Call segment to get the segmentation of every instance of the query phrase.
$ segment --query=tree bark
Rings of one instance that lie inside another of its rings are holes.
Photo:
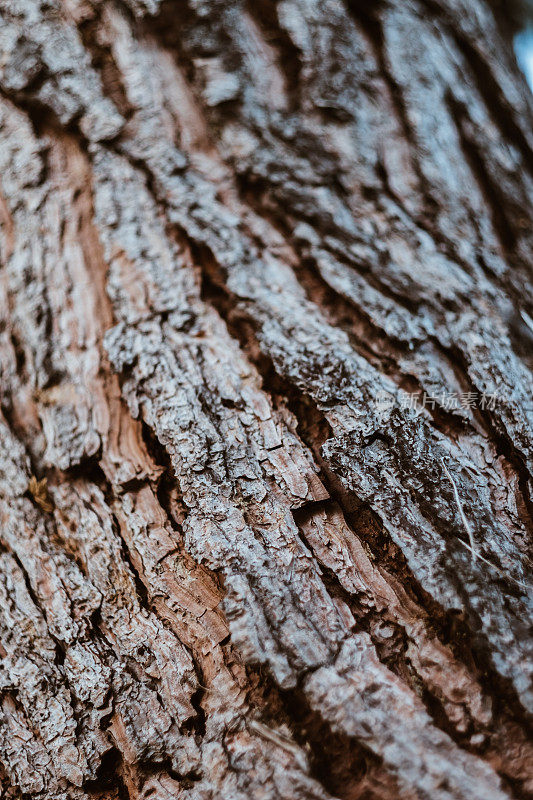
[[[531,98],[512,58],[510,11],[487,0],[237,0],[3,0],[0,11],[0,207],[2,267],[0,271],[0,787],[6,800],[220,798],[494,800],[531,797],[532,749],[527,730],[533,708],[530,612],[533,465],[532,346],[533,143]]]

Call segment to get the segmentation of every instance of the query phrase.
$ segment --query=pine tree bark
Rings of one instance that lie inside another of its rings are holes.
[[[219,798],[493,800],[531,797],[532,749],[527,730],[533,708],[530,615],[533,463],[532,103],[512,56],[509,8],[486,0],[394,0],[366,4],[357,0],[3,0],[0,11],[0,269],[0,788],[6,800]]]

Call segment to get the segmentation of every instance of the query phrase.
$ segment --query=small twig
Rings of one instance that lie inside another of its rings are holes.
[[[520,313],[522,317],[522,318],[531,331],[533,332],[533,320],[525,310],[521,310]]]
[[[456,484],[451,474],[447,468],[443,458],[441,458],[441,462],[448,478],[452,484],[454,495],[459,511],[463,524],[468,534],[470,545],[469,549],[472,555],[472,561],[475,561],[478,555],[475,548],[474,540],[471,528],[465,515],[463,509]]]
[[[533,590],[532,586],[515,578],[484,557],[478,553],[475,553],[477,557],[505,578],[514,582],[520,586],[525,588],[529,590]],[[471,547],[465,542],[461,539],[457,540],[468,550],[472,552]]]
[[[514,582],[518,585],[531,591],[533,587],[513,577],[476,551],[471,528],[465,516],[458,492],[456,484],[452,476],[446,466],[444,459],[441,458],[441,462],[448,478],[452,485],[456,502],[458,507],[463,524],[468,534],[470,543],[468,544],[460,538],[457,540],[472,554],[472,561],[478,558],[505,578]]]
[[[300,754],[301,751],[297,744],[279,732],[273,730],[257,720],[252,719],[248,721],[248,727],[260,736],[278,746],[294,754]]]

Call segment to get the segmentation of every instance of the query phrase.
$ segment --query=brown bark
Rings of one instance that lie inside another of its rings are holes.
[[[528,630],[533,470],[532,101],[512,59],[507,10],[482,0],[392,0],[367,4],[353,0],[186,0],[4,0],[0,9],[0,206],[2,267],[0,271],[0,788],[8,799],[213,798],[496,800],[531,794],[531,638]],[[437,398],[422,408],[406,408],[405,392]]]

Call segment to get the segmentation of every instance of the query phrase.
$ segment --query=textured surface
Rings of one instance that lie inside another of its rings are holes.
[[[530,622],[533,465],[532,112],[530,96],[511,58],[506,19],[483,0],[399,0],[369,4],[348,0],[179,0],[3,0],[0,13],[0,787],[6,799],[188,799],[499,800],[531,796],[532,754],[527,727],[533,707]]]

